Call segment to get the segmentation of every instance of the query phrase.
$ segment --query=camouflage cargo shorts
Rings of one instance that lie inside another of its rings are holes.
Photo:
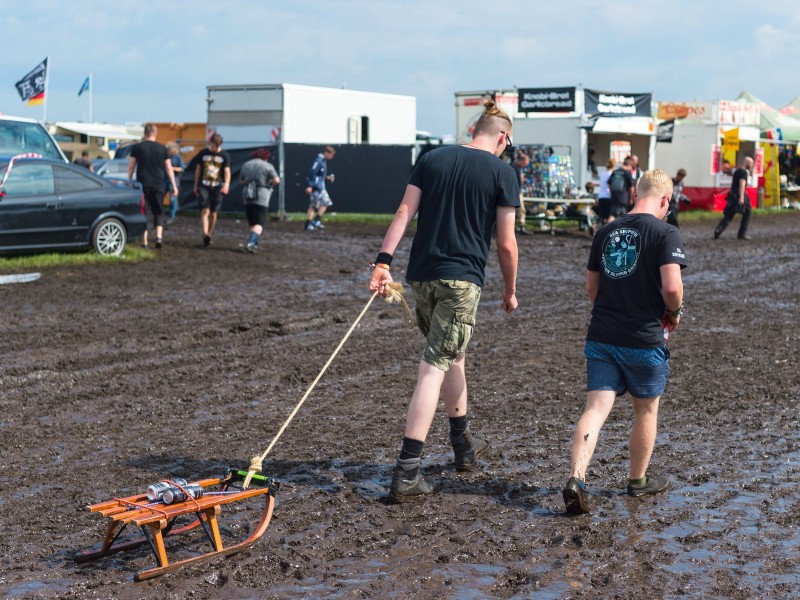
[[[473,282],[454,280],[436,280],[434,281],[410,281],[416,303],[416,318],[417,326],[426,338],[426,343],[422,357],[424,361],[439,369],[446,371],[466,349],[472,335],[475,322],[475,317],[482,289]]]

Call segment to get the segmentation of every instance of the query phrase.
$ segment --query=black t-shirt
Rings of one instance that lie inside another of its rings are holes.
[[[633,348],[657,348],[664,345],[662,320],[666,309],[661,293],[660,266],[673,263],[679,264],[683,270],[687,265],[683,242],[679,230],[649,214],[636,213],[625,215],[602,227],[594,236],[587,266],[588,270],[601,273],[586,340]]]
[[[740,183],[743,179],[745,182],[745,187],[746,187],[748,176],[748,170],[741,168],[737,168],[734,172],[730,191],[728,195],[728,201],[733,202],[738,202],[740,195]],[[744,201],[747,201],[746,196]]]
[[[216,153],[207,148],[205,148],[198,153],[196,158],[201,169],[200,176],[200,183],[204,186],[213,188],[220,187],[224,184],[224,169],[230,166],[230,159],[228,153],[224,151],[220,151]]]
[[[412,245],[407,274],[408,281],[430,281],[438,279],[466,280],[483,287],[487,259],[498,206],[519,207],[519,185],[512,167],[489,152],[462,146],[447,146],[433,150],[420,159],[410,177],[409,184],[422,189],[417,227]]]
[[[620,167],[614,170],[609,178],[608,184],[612,203],[627,205],[629,201],[630,189],[634,184],[633,179],[630,172]]]
[[[168,158],[168,153],[165,146],[157,142],[145,140],[136,144],[131,153],[131,157],[136,158],[136,179],[141,183],[143,187],[164,190],[166,175],[165,162]]]

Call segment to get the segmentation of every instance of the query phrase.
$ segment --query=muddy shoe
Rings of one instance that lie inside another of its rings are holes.
[[[666,491],[670,485],[666,478],[655,475],[652,476],[647,476],[647,479],[644,485],[638,486],[629,484],[627,487],[627,494],[630,496],[637,497],[649,495],[654,495]]]
[[[567,513],[573,515],[580,515],[589,513],[590,509],[585,497],[586,495],[585,484],[575,477],[571,477],[563,490],[562,494]]]
[[[406,500],[411,499],[415,499],[421,496],[434,493],[440,489],[440,485],[435,481],[431,479],[423,477],[419,468],[409,471],[404,470],[400,467],[396,467],[389,491],[389,500],[394,503],[401,503]]]
[[[455,437],[451,434],[450,439],[454,452],[455,460],[456,471],[471,471],[476,462],[477,458],[489,448],[488,442],[482,437],[472,435],[468,428],[461,436]]]

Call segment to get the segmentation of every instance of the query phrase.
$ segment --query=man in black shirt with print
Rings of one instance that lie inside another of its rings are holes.
[[[616,398],[630,392],[633,401],[634,421],[630,437],[630,466],[627,493],[632,496],[653,495],[667,490],[668,482],[665,477],[646,473],[656,440],[658,405],[669,375],[669,354],[665,339],[679,323],[683,305],[683,288],[681,271],[687,264],[681,235],[678,229],[664,222],[673,191],[672,180],[663,170],[655,169],[643,174],[638,184],[635,207],[629,213],[602,227],[594,236],[587,267],[587,292],[593,306],[585,346],[587,365],[587,403],[573,435],[570,477],[562,493],[568,514],[589,513],[586,488],[586,473],[602,427],[612,408]]]

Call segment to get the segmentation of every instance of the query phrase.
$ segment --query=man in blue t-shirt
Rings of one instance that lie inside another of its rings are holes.
[[[307,211],[307,219],[305,225],[305,231],[311,231],[318,229],[324,229],[321,219],[327,210],[333,203],[326,189],[326,182],[334,182],[334,176],[327,173],[327,161],[332,160],[336,152],[332,146],[326,146],[322,153],[318,154],[306,178],[306,193],[309,197],[309,205]]]
[[[656,438],[658,405],[669,375],[669,352],[666,346],[667,335],[679,324],[683,308],[683,288],[681,271],[687,264],[681,235],[678,229],[664,222],[673,191],[672,179],[663,170],[656,169],[643,173],[638,183],[635,207],[629,213],[602,227],[594,236],[587,267],[587,292],[593,306],[586,340],[585,353],[587,361],[587,403],[573,435],[570,477],[562,493],[568,514],[582,514],[590,511],[586,496],[586,472],[597,442],[600,430],[614,405],[615,398],[631,392],[635,418],[630,438],[630,466],[627,493],[632,496],[652,495],[665,491],[668,486],[667,478],[646,473]]]
[[[488,99],[484,111],[476,124],[472,142],[463,146],[447,146],[432,150],[420,159],[412,174],[403,199],[383,242],[369,285],[369,290],[386,295],[392,279],[389,270],[393,255],[410,221],[417,215],[417,228],[413,239],[406,277],[414,292],[417,325],[427,339],[419,365],[417,385],[410,403],[403,442],[390,487],[389,498],[394,502],[434,492],[438,485],[420,473],[422,449],[441,394],[450,420],[450,439],[454,452],[456,470],[472,470],[478,456],[488,448],[487,440],[471,433],[468,427],[465,369],[465,352],[473,331],[493,229],[496,223],[498,258],[504,281],[503,309],[510,313],[517,308],[516,290],[517,248],[514,231],[516,209],[519,205],[519,184],[513,169],[498,157],[510,146],[511,124],[509,117]]]

